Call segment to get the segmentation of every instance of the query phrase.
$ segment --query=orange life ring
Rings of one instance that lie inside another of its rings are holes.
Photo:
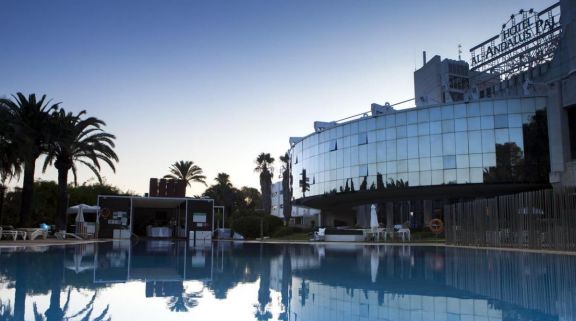
[[[439,234],[443,232],[444,230],[444,225],[443,221],[437,218],[429,221],[428,226],[432,233],[437,234]]]
[[[110,209],[106,208],[102,208],[100,211],[100,216],[101,214],[102,218],[107,219],[110,217],[111,213]]]

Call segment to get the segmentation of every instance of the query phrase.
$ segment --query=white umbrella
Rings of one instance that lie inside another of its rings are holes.
[[[77,223],[81,223],[85,222],[85,220],[83,214],[83,206],[79,206],[77,214],[75,221]]]
[[[371,207],[370,226],[372,229],[377,228],[379,227],[379,223],[378,221],[376,205],[372,203]]]
[[[371,254],[370,262],[371,270],[371,279],[372,283],[375,283],[376,281],[378,271],[379,263],[379,247],[376,247],[376,249],[372,249]]]

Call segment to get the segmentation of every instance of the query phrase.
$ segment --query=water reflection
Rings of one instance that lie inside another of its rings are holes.
[[[360,246],[343,244],[293,245],[275,245],[232,243],[196,243],[161,241],[145,242],[114,242],[65,247],[0,249],[0,320],[123,320],[129,317],[142,320],[178,320],[184,315],[200,319],[272,320],[576,320],[576,309],[572,303],[576,301],[574,272],[576,257],[528,253],[436,247],[386,246]]]

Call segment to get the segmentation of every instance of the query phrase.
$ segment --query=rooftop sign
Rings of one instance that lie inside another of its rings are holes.
[[[558,44],[559,35],[561,31],[560,20],[560,6],[559,2],[538,13],[532,9],[527,11],[521,10],[516,14],[512,14],[507,22],[502,25],[502,29],[499,34],[470,49],[472,70],[501,74],[505,77],[551,59]]]

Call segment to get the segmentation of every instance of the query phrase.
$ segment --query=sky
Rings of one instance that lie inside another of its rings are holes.
[[[101,171],[107,183],[140,194],[147,192],[149,177],[162,177],[176,160],[192,160],[204,170],[209,186],[219,172],[229,173],[233,185],[259,187],[258,174],[254,172],[256,156],[264,151],[275,157],[275,178],[279,180],[280,156],[288,149],[290,136],[303,136],[313,133],[313,121],[332,121],[368,111],[371,103],[400,102],[414,97],[413,72],[422,66],[422,50],[427,51],[428,59],[437,54],[444,58],[458,59],[458,45],[462,44],[462,60],[470,61],[469,49],[496,34],[511,15],[521,9],[541,10],[556,2],[547,0],[426,1],[422,0],[390,1],[382,0],[143,0],[1,0],[0,5],[0,95],[8,98],[16,92],[44,94],[69,112],[84,111],[107,122],[104,130],[116,135],[116,151],[120,159],[115,173],[106,168]],[[39,159],[35,177],[56,181],[56,172],[50,169],[43,175]],[[78,183],[93,182],[95,178],[88,169],[80,168]],[[187,196],[200,195],[206,187],[194,183]],[[414,107],[412,101],[397,108]],[[22,182],[11,181],[12,187]]]

